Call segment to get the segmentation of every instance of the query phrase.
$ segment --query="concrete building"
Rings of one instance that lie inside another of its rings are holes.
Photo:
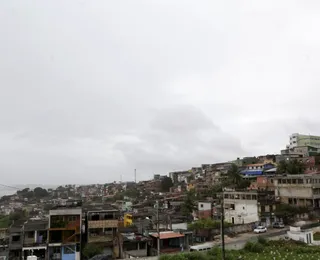
[[[110,207],[109,209],[95,209],[91,210],[86,213],[87,219],[87,243],[91,243],[98,244],[103,246],[104,250],[103,254],[106,255],[118,257],[119,253],[118,243],[116,243],[115,239],[117,236],[120,215],[119,210]]]
[[[9,253],[8,247],[9,243],[9,238],[8,229],[6,228],[0,228],[0,260],[4,260],[8,259]]]
[[[12,260],[20,260],[22,257],[23,237],[23,226],[25,222],[25,220],[19,220],[14,222],[9,229],[9,259]]]
[[[241,175],[242,174],[246,176],[261,175],[265,172],[263,171],[265,171],[269,170],[276,167],[275,166],[273,163],[267,162],[269,163],[263,163],[251,164],[247,164],[245,169],[241,171]]]
[[[82,208],[58,208],[60,209],[50,210],[49,215],[48,243],[48,255],[50,260],[80,260],[81,242],[82,213]]]
[[[290,226],[290,230],[288,231],[287,232],[287,237],[292,240],[297,241],[303,242],[307,244],[313,244],[313,234],[312,230],[301,230],[301,228],[299,227],[294,227]]]
[[[47,251],[47,235],[48,221],[46,220],[34,220],[30,219],[24,224],[23,229],[23,241],[22,254],[24,258],[22,259],[27,259],[28,256],[36,256],[40,258],[41,259],[46,259]]]
[[[212,218],[212,212],[213,208],[212,206],[212,202],[198,202],[198,206],[197,217],[199,219]]]
[[[316,209],[320,208],[320,174],[302,174],[300,175],[291,175],[274,177],[273,182],[275,189],[275,195],[277,200],[283,203],[299,206],[310,207]]]
[[[235,224],[244,224],[257,222],[259,221],[258,206],[258,199],[257,201],[258,196],[257,192],[246,192],[228,191],[223,192],[224,201],[225,220],[230,223]]]
[[[290,142],[288,146],[287,144],[287,148],[291,149],[295,147],[305,146],[309,146],[317,148],[320,148],[320,136],[309,135],[305,135],[297,133],[295,133],[290,136]]]

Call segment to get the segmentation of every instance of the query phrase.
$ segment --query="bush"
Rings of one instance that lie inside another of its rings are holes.
[[[260,243],[262,245],[266,245],[268,242],[269,241],[265,238],[261,236],[259,236],[258,239],[258,243]]]
[[[248,241],[245,245],[244,250],[250,252],[254,253],[258,253],[262,252],[264,248],[263,245],[258,242],[254,242]]]
[[[208,250],[207,255],[214,256],[219,256],[221,253],[221,248],[220,248],[217,246],[213,247],[209,252]]]

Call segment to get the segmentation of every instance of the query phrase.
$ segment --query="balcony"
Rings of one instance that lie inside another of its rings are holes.
[[[20,249],[18,250],[22,249],[22,241],[12,241],[9,245],[10,250],[15,250]]]
[[[117,228],[118,226],[118,220],[97,220],[95,221],[91,220],[93,221],[88,221],[88,227],[89,229],[94,228]]]
[[[69,230],[79,229],[80,227],[80,221],[57,221],[50,224],[50,230],[56,230],[71,229]]]

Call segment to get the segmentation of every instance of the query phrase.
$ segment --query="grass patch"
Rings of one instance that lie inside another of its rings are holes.
[[[319,239],[320,241],[320,233],[318,232],[317,232],[313,234],[313,239],[318,241]]]
[[[0,219],[0,228],[7,228],[10,226],[11,220],[10,222],[9,216],[1,216]]]
[[[248,242],[243,250],[226,250],[226,260],[239,260],[237,259],[246,260],[313,260],[319,260],[320,251],[320,247],[314,246],[308,246],[308,245],[293,241],[286,241],[282,240],[278,241],[266,241],[261,240],[260,242]],[[200,260],[212,260],[221,259],[221,249],[217,247],[210,251],[201,253],[201,252],[176,254],[160,257],[160,260],[191,260],[195,259]]]

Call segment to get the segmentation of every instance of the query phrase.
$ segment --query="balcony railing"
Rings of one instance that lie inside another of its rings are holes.
[[[88,221],[88,226],[89,230],[91,228],[117,228],[118,226],[118,220],[99,220],[95,221]]]

